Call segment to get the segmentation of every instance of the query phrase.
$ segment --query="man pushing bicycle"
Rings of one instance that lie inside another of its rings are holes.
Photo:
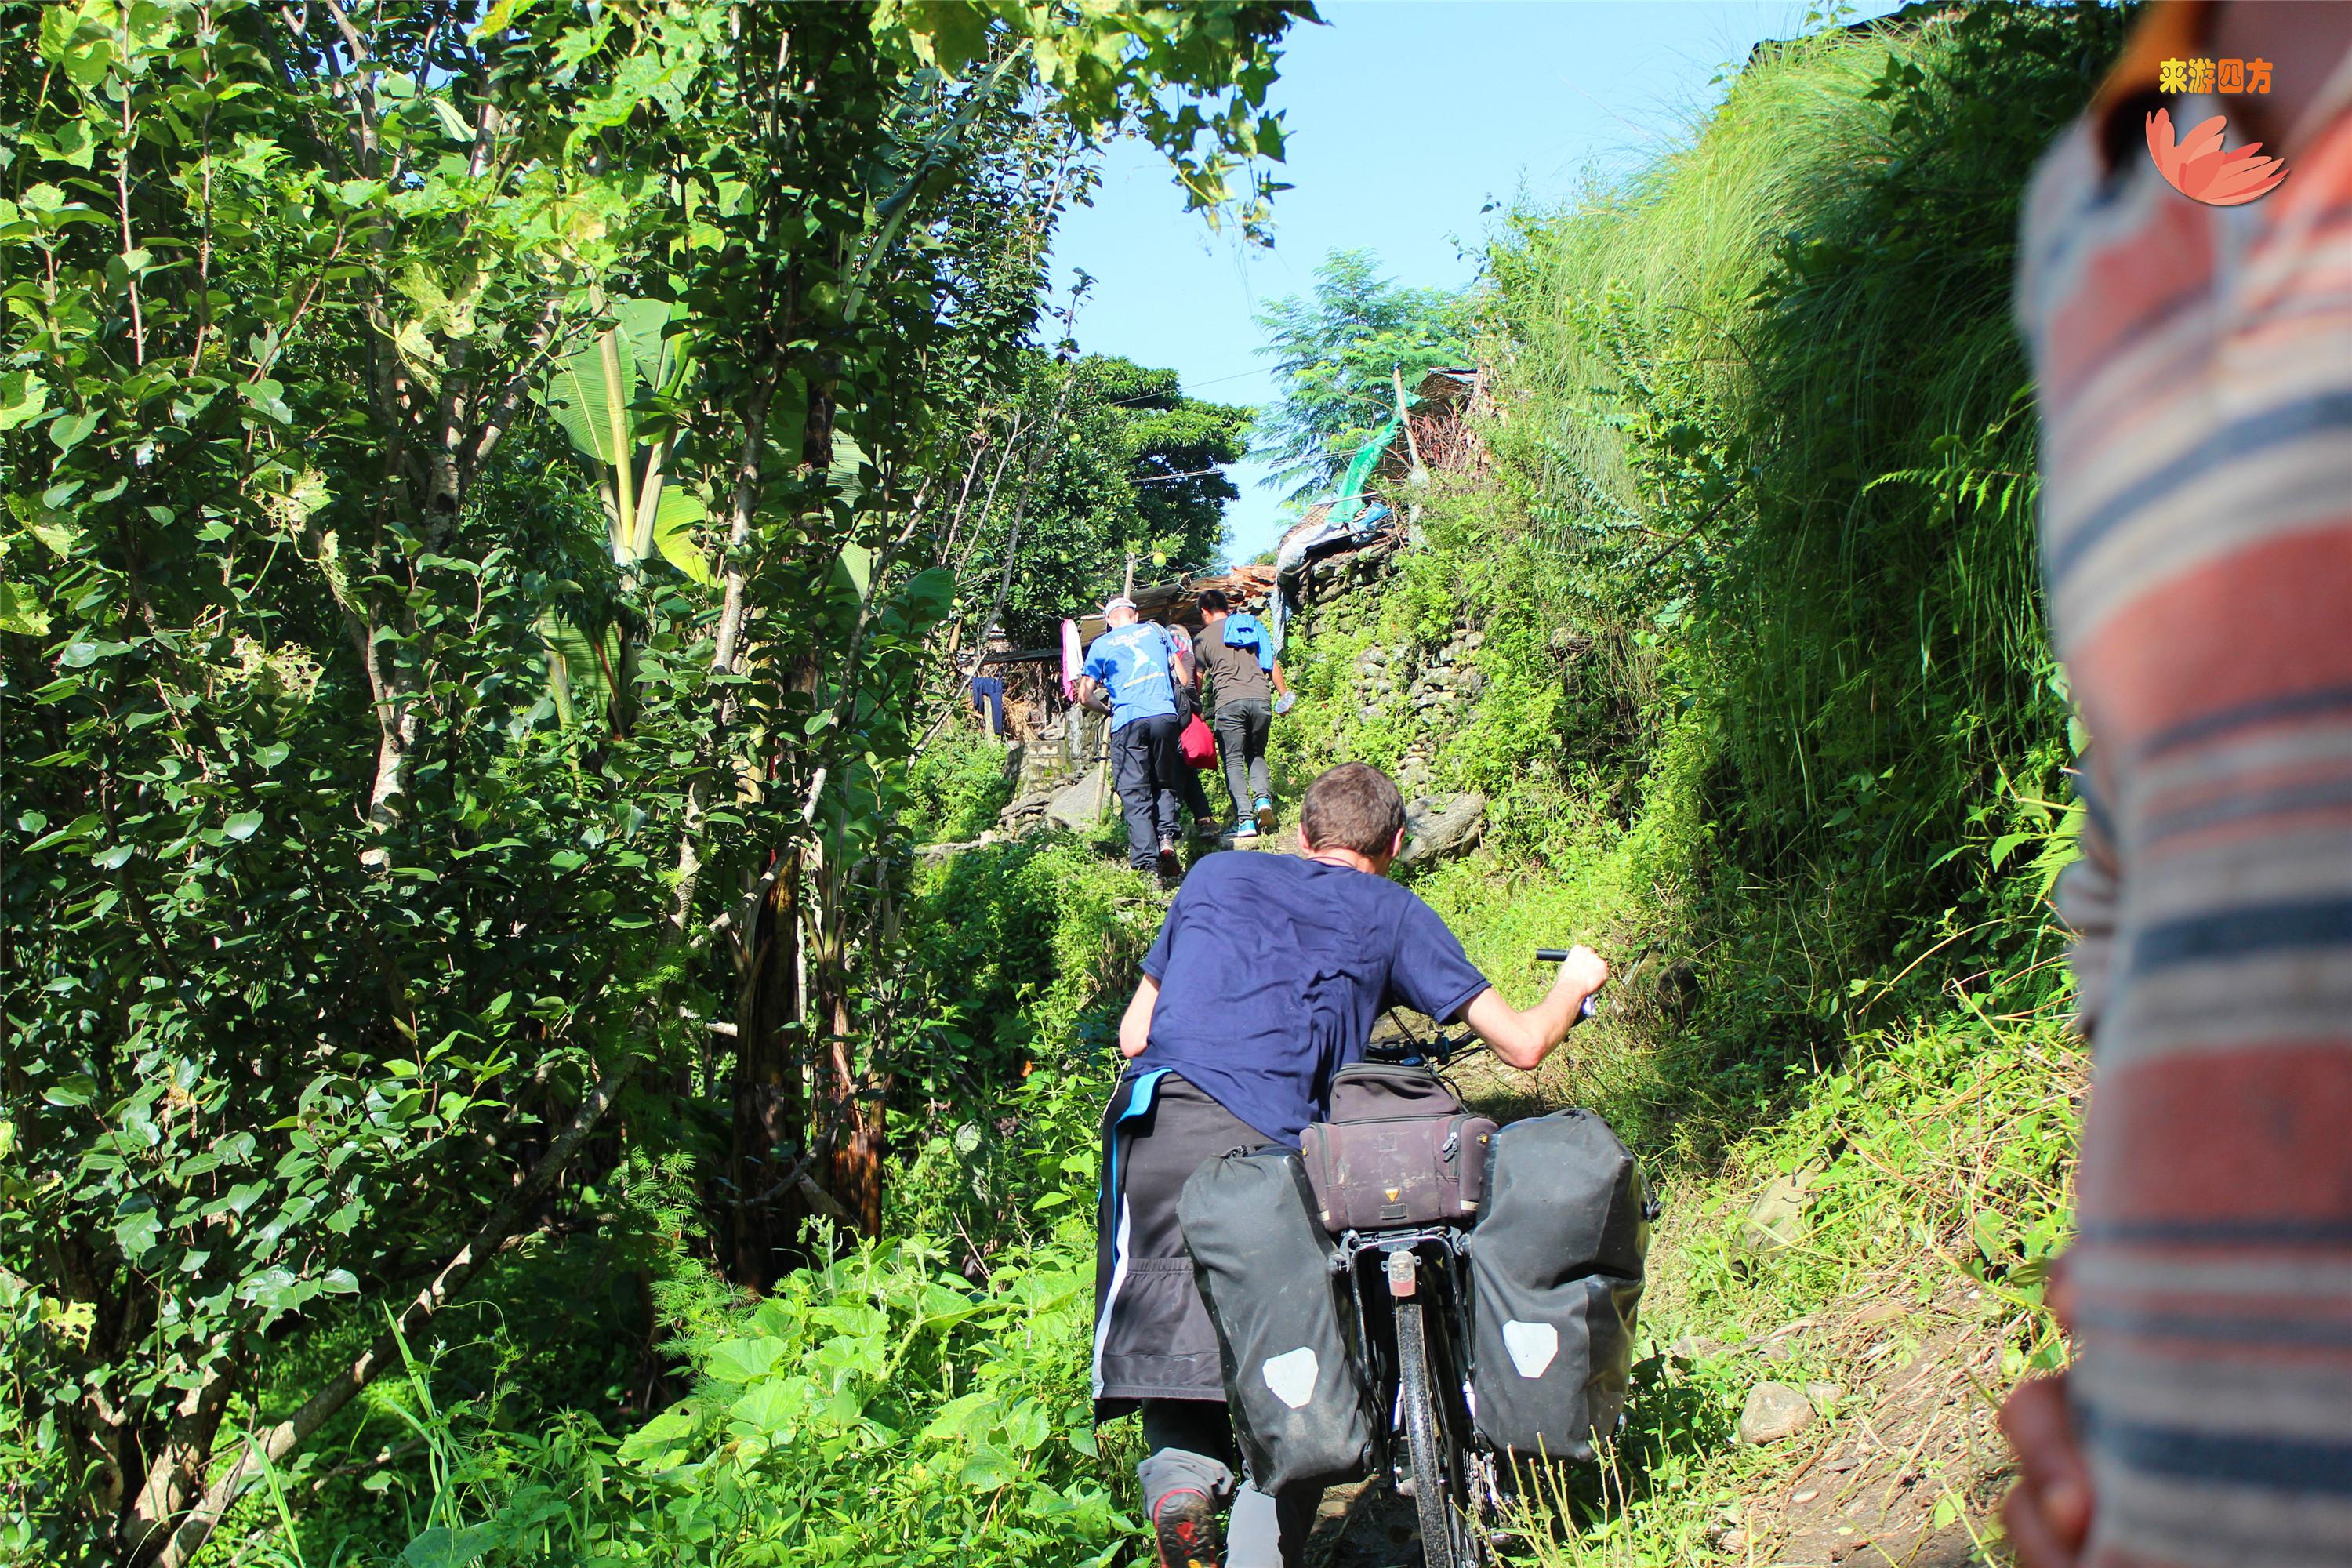
[[[1119,1026],[1119,1050],[1129,1060],[1104,1116],[1093,1392],[1097,1422],[1140,1409],[1148,1454],[1137,1468],[1162,1568],[1272,1568],[1298,1562],[1317,1498],[1265,1496],[1239,1475],[1215,1331],[1197,1289],[1175,1215],[1180,1190],[1202,1163],[1234,1149],[1299,1144],[1302,1129],[1325,1114],[1332,1076],[1362,1055],[1378,1013],[1398,1003],[1442,1022],[1466,1022],[1507,1065],[1531,1071],[1559,1044],[1609,971],[1588,947],[1571,950],[1549,994],[1531,1009],[1513,1009],[1473,964],[1442,919],[1415,895],[1385,877],[1404,839],[1403,802],[1395,785],[1374,767],[1346,763],[1318,777],[1301,803],[1298,857],[1226,851],[1199,860],[1172,902]],[[1220,1552],[1217,1510],[1232,1500],[1231,1556]]]

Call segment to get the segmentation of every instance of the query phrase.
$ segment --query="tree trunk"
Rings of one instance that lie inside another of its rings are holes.
[[[778,874],[744,942],[751,956],[739,984],[730,1162],[730,1278],[738,1284],[765,1293],[787,1269],[802,1260],[799,1230],[809,1210],[793,1173],[802,1163],[807,1117],[807,1099],[798,1046],[805,1032],[798,1015],[797,980],[800,930],[796,856]]]
[[[832,991],[819,1004],[828,1032],[824,1102],[820,1117],[832,1131],[826,1184],[835,1199],[851,1215],[861,1235],[874,1237],[881,1233],[885,1178],[886,1112],[880,1086],[864,1083],[852,1062],[849,1009],[845,991],[847,977],[829,965],[819,965],[819,991]]]
[[[864,1236],[880,1235],[885,1171],[885,1110],[879,1088],[859,1070],[854,1048],[846,930],[847,868],[822,845],[811,844],[804,862],[810,872],[803,883],[810,981],[810,1012],[824,1034],[818,1053],[821,1088],[814,1122],[826,1163],[825,1187]]]

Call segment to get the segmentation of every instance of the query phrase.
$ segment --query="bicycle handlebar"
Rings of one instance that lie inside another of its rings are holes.
[[[1451,1035],[1440,1031],[1425,1042],[1410,1037],[1367,1045],[1366,1055],[1369,1058],[1416,1065],[1427,1061],[1442,1067],[1462,1049],[1481,1047],[1485,1042],[1465,1030]],[[1570,949],[1539,948],[1534,951],[1537,963],[1562,963],[1570,956]],[[1582,1019],[1594,1019],[1601,1012],[1596,994],[1587,995],[1580,1005],[1580,1015]]]

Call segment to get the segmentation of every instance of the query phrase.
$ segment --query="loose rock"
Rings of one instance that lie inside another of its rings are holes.
[[[1413,801],[1407,808],[1407,842],[1397,864],[1411,868],[1431,863],[1475,847],[1483,831],[1486,800],[1475,792],[1458,795],[1428,796]]]
[[[1769,1381],[1758,1384],[1751,1391],[1736,1427],[1739,1443],[1759,1447],[1781,1440],[1805,1429],[1817,1418],[1814,1407],[1799,1390],[1783,1384]]]
[[[1081,831],[1092,828],[1100,820],[1105,805],[1105,787],[1101,773],[1092,772],[1055,793],[1045,806],[1045,816],[1055,824]]]
[[[1743,1221],[1737,1242],[1737,1249],[1749,1259],[1761,1259],[1791,1249],[1801,1242],[1804,1235],[1809,1181],[1806,1172],[1780,1176],[1768,1184]]]

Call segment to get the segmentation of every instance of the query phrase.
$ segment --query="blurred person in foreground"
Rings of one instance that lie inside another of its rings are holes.
[[[2079,1354],[2066,1374],[2021,1384],[2002,1414],[2021,1472],[2003,1517],[2023,1568],[2309,1568],[2352,1563],[2352,5],[2171,5],[2152,8],[2090,110],[2047,155],[2028,201],[2018,300],[2035,363],[2042,429],[2042,547],[2054,636],[2092,740],[2081,784],[2089,823],[2059,901],[2074,931],[2082,1025],[2096,1050],[2078,1172],[2080,1235],[2051,1291]],[[2209,206],[2168,186],[2150,158],[2147,121],[2168,107],[2177,135],[2225,113],[2231,136],[2286,159],[2285,183],[2246,205]],[[2162,61],[2204,58],[2268,64],[2273,90],[2253,96],[2158,98]]]

